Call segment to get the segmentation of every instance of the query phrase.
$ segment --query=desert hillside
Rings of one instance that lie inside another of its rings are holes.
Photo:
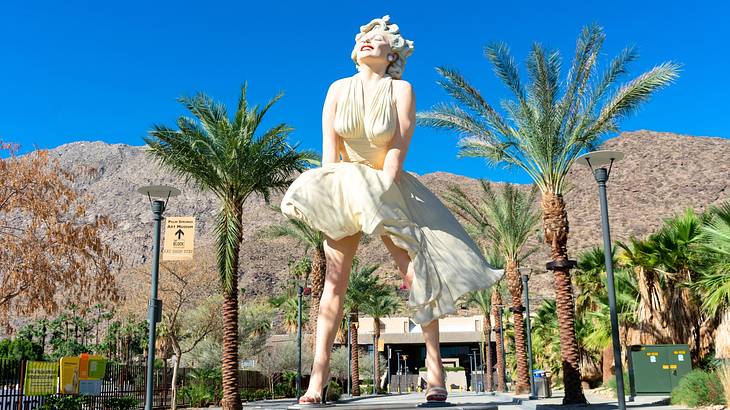
[[[627,157],[614,168],[609,183],[609,203],[613,238],[619,240],[647,234],[659,226],[662,220],[689,207],[700,209],[730,199],[727,189],[730,172],[730,140],[721,138],[697,137],[647,131],[624,132],[605,143],[603,148],[623,151]],[[150,184],[171,184],[182,189],[183,195],[170,201],[166,215],[173,216],[194,215],[197,219],[198,246],[212,243],[212,234],[217,205],[215,198],[200,192],[192,186],[162,170],[139,147],[99,142],[75,142],[51,150],[65,168],[92,167],[98,171],[95,176],[77,180],[77,187],[89,193],[93,198],[90,208],[92,213],[111,214],[117,225],[107,238],[121,254],[126,267],[143,264],[150,258],[151,226],[151,212],[148,200],[135,192],[137,187]],[[255,233],[270,224],[284,222],[283,216],[267,207],[260,197],[249,199],[244,214],[244,239],[241,261],[241,287],[245,288],[247,296],[272,294],[287,275],[287,262],[302,255],[305,250],[289,239],[271,240],[254,240]],[[566,194],[571,230],[569,249],[572,259],[582,250],[598,244],[601,240],[597,185],[587,169],[577,166],[569,175],[570,189]],[[358,254],[365,263],[379,263],[384,276],[392,277],[396,269],[379,238],[364,238]],[[466,191],[478,194],[477,180],[444,172],[437,172],[417,177],[437,194],[442,194],[450,183],[460,184]],[[548,297],[550,276],[541,273],[531,283],[532,291]],[[548,259],[547,247],[543,246],[529,261],[538,270]],[[281,195],[272,198],[272,204],[278,205]]]

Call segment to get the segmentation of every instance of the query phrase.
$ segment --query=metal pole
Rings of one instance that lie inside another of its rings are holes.
[[[503,306],[499,306],[498,309],[499,316],[498,321],[500,337],[502,349],[502,372],[503,378],[504,392],[508,391],[507,387],[506,368],[506,356],[504,338],[504,328],[502,319],[503,313]]]
[[[536,399],[537,394],[533,371],[533,360],[531,338],[531,323],[529,301],[529,289],[528,285],[529,279],[529,275],[522,275],[523,289],[523,296],[526,309],[526,321],[527,339],[528,361],[529,376],[531,389],[530,399]]]
[[[372,336],[373,344],[373,374],[372,378],[373,386],[373,395],[377,394],[376,377],[376,367],[375,358],[377,354],[377,348],[375,338],[375,334],[374,331]]]
[[[347,363],[348,363],[347,367],[348,371],[347,378],[347,396],[351,395],[351,376],[352,372],[351,355],[352,350],[351,347],[351,332],[350,328],[351,322],[351,317],[348,313],[347,320]]]
[[[153,410],[153,405],[154,366],[155,352],[156,324],[160,320],[161,313],[161,301],[157,298],[158,290],[159,257],[160,251],[160,238],[162,215],[165,209],[165,202],[160,200],[156,200],[152,202],[152,208],[154,224],[153,233],[152,267],[151,290],[148,306],[149,336],[148,334],[148,353],[146,383],[145,406],[145,410]]]
[[[296,393],[297,403],[301,395],[302,373],[302,306],[303,290],[303,286],[299,285],[298,288],[298,316],[297,320],[298,324],[297,331],[297,343],[298,347],[297,368]]]
[[[621,349],[618,328],[618,320],[617,316],[614,279],[612,261],[612,249],[609,223],[608,216],[608,209],[606,189],[606,183],[609,177],[607,168],[599,168],[595,170],[595,178],[598,183],[599,190],[604,247],[604,251],[607,279],[607,287],[610,311],[611,331],[613,348],[619,410],[625,410],[625,401]]]
[[[397,365],[398,385],[398,393],[401,393],[401,384],[402,386],[401,373],[400,354],[400,352],[397,352]]]
[[[473,352],[469,354],[470,362],[470,368],[471,382],[470,384],[474,386],[474,390],[476,391],[476,386],[477,386],[475,374],[476,366],[476,361],[475,352]]]
[[[391,346],[388,346],[388,352],[387,359],[388,357],[387,364],[387,387],[386,392],[390,393],[392,391],[391,378],[391,370],[390,366],[392,354],[391,356]]]

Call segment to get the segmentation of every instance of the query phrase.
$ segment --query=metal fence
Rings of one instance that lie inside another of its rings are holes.
[[[87,410],[104,410],[106,401],[114,397],[134,397],[138,402],[138,408],[144,409],[146,377],[146,369],[144,365],[124,365],[111,363],[107,366],[105,376],[103,380],[100,395],[96,396],[87,396]],[[27,362],[8,359],[0,359],[0,410],[32,410],[42,406],[49,396],[27,396],[23,395],[24,371]],[[172,368],[159,368],[154,371],[154,388],[153,405],[155,409],[165,409],[171,406]],[[267,379],[257,371],[239,371],[239,385],[243,388],[258,388],[267,386]],[[178,395],[177,399],[179,407],[187,407],[191,405],[184,396],[180,394],[181,389],[188,383],[190,374],[195,369],[185,368],[179,368],[177,379]]]

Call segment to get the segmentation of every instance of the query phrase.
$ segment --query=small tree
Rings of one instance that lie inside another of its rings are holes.
[[[16,156],[18,146],[0,142],[0,267],[0,322],[7,322],[9,317],[26,317],[39,310],[52,315],[67,301],[73,300],[80,305],[86,306],[98,301],[116,301],[118,297],[114,274],[121,259],[102,239],[103,234],[113,226],[111,221],[107,216],[92,215],[87,212],[86,204],[91,201],[90,195],[78,193],[72,185],[78,175],[61,167],[58,161],[52,160],[47,151],[37,150],[21,157]]]
[[[373,350],[376,372],[373,376],[374,390],[380,385],[379,380],[379,371],[380,367],[379,362],[378,347],[381,334],[380,331],[381,318],[395,314],[399,310],[401,303],[400,299],[395,293],[394,289],[388,287],[384,287],[384,292],[380,292],[373,294],[369,300],[362,306],[363,312],[373,317],[374,343]]]
[[[387,294],[387,289],[374,272],[378,269],[378,265],[361,266],[358,257],[353,260],[349,284],[345,298],[345,310],[351,315],[352,319],[350,331],[351,331],[352,362],[351,366],[352,380],[352,396],[360,396],[359,379],[359,353],[357,327],[358,320],[361,308],[365,306],[373,299]]]

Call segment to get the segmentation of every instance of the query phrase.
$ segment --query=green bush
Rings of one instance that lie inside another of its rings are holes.
[[[13,340],[5,339],[0,342],[0,359],[27,360],[41,360],[43,353],[41,346],[28,340],[22,339],[17,339]]]
[[[249,389],[240,390],[240,394],[242,401],[253,401],[271,399],[271,393],[269,389],[255,389],[257,390]]]
[[[466,369],[465,368],[461,366],[455,367],[446,367],[445,365],[444,369],[448,372],[454,372],[463,371]],[[427,371],[427,368],[426,367],[423,367],[419,368],[420,373],[421,372],[423,372]]]
[[[39,407],[39,410],[82,410],[82,405],[83,407],[85,401],[83,397],[77,396],[49,396],[46,400],[43,406]]]
[[[222,382],[220,368],[201,368],[193,370],[187,377],[186,385],[180,389],[178,396],[180,400],[184,400],[194,406],[199,407],[206,407],[212,404],[217,404],[222,396]]]
[[[206,407],[211,404],[215,404],[214,400],[215,400],[214,394],[211,390],[210,386],[204,383],[194,382],[187,385],[180,389],[179,394],[180,399],[195,407]]]
[[[629,394],[630,390],[630,381],[627,373],[625,371],[623,374],[624,394]],[[608,387],[615,393],[617,393],[617,385],[615,376],[609,379],[607,383]]]
[[[331,402],[338,401],[341,396],[343,391],[341,386],[335,381],[333,380],[334,381],[330,381],[330,382],[327,394],[327,400]]]
[[[105,409],[112,410],[132,410],[137,407],[138,401],[136,398],[129,396],[123,397],[112,397],[106,400],[106,404]]]
[[[279,383],[274,386],[274,396],[278,398],[286,398],[295,396],[295,388],[292,388],[292,386],[286,383]]]
[[[710,373],[700,370],[694,370],[681,379],[678,385],[672,390],[671,397],[671,403],[686,405],[692,407],[726,404],[725,402],[723,386],[715,373]]]

